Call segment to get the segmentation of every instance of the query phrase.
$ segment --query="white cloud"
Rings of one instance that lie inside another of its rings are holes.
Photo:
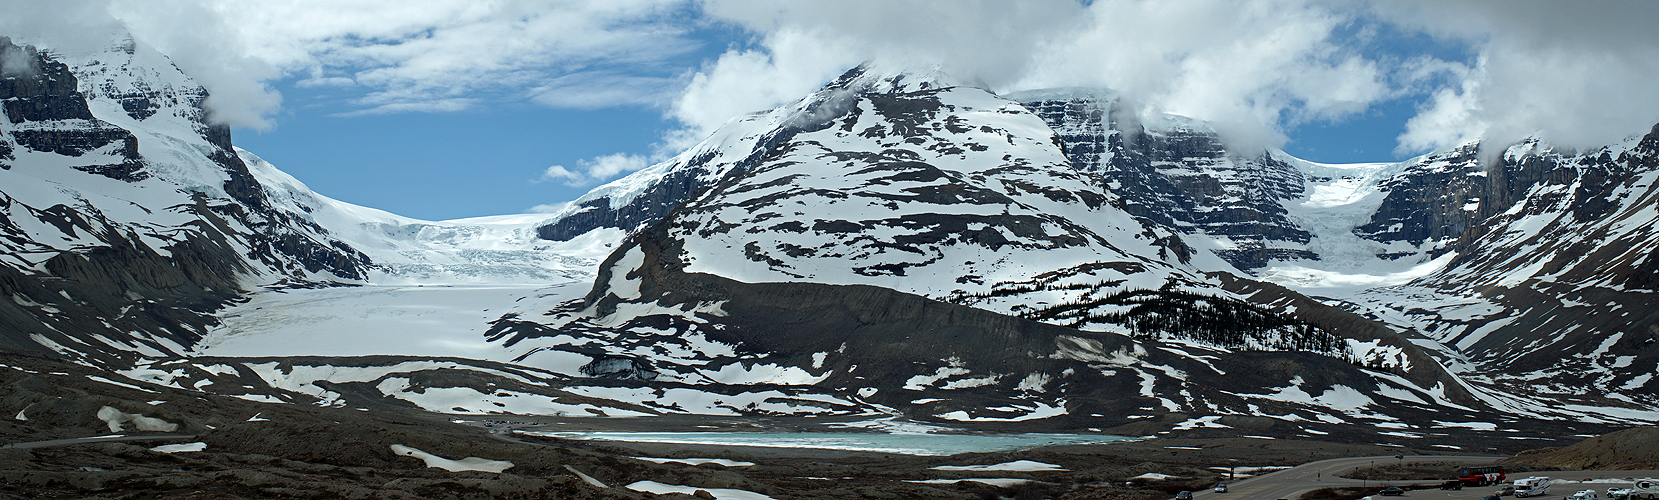
[[[589,159],[579,160],[577,169],[573,170],[561,165],[549,166],[536,182],[544,182],[557,181],[573,187],[587,186],[599,183],[649,166],[651,161],[645,156],[622,153],[614,153]]]
[[[233,125],[264,128],[282,100],[268,84],[293,75],[301,87],[342,89],[359,96],[341,114],[455,111],[500,102],[530,102],[558,108],[593,109],[619,105],[657,108],[684,126],[668,132],[653,154],[676,153],[735,116],[794,101],[861,61],[942,72],[1001,91],[1053,86],[1101,86],[1117,90],[1144,115],[1175,113],[1210,121],[1236,142],[1276,146],[1286,127],[1312,121],[1341,121],[1391,99],[1421,101],[1422,109],[1399,134],[1399,153],[1421,152],[1482,135],[1503,143],[1535,132],[1568,146],[1593,146],[1645,131],[1658,119],[1659,31],[1648,26],[1659,14],[1659,3],[1643,0],[1567,2],[1536,0],[1095,0],[1022,0],[779,2],[764,0],[525,0],[499,3],[464,0],[296,0],[257,2],[230,0],[1,0],[0,34],[67,51],[101,47],[122,28],[165,53],[210,90],[213,117]],[[1472,57],[1377,53],[1379,32],[1425,33],[1439,43],[1469,47]],[[740,40],[713,60],[687,62],[709,33],[734,33]]]
[[[920,69],[935,67],[964,81],[979,81],[998,91],[1060,86],[1109,87],[1119,91],[1149,114],[1176,113],[1211,121],[1231,137],[1269,146],[1283,142],[1280,124],[1346,117],[1391,94],[1382,68],[1331,41],[1333,30],[1349,20],[1344,13],[1316,2],[1190,0],[1160,1],[1100,0],[1086,6],[1070,0],[941,2],[877,0],[826,4],[773,3],[756,0],[712,0],[704,4],[710,16],[763,33],[758,49],[729,51],[694,77],[671,114],[696,130],[706,130],[739,113],[764,109],[797,99],[850,66],[866,60]]]
[[[1315,2],[1261,1],[1238,2],[1189,0],[1165,2],[1108,1],[1095,3],[1088,11],[1092,22],[1072,42],[1054,47],[1043,54],[1044,62],[1022,85],[1030,87],[1072,85],[1110,87],[1144,106],[1143,115],[1172,113],[1210,121],[1231,139],[1255,146],[1278,146],[1283,140],[1281,125],[1316,119],[1337,119],[1366,109],[1370,104],[1389,95],[1376,64],[1342,48],[1333,38],[1333,31],[1345,21],[1342,13]]]
[[[1483,136],[1502,144],[1536,132],[1559,144],[1576,147],[1604,144],[1647,131],[1659,118],[1659,94],[1650,90],[1659,77],[1659,32],[1648,25],[1659,16],[1659,3],[1642,0],[1579,2],[1480,0],[1376,2],[1337,0],[1097,0],[1086,5],[1070,0],[1006,2],[976,1],[940,3],[915,0],[791,3],[756,0],[706,0],[707,15],[758,33],[757,46],[731,49],[694,76],[669,114],[689,127],[669,135],[668,143],[687,143],[731,117],[793,101],[858,61],[892,62],[921,70],[936,67],[969,81],[977,79],[998,90],[1067,86],[1112,87],[1144,115],[1175,113],[1212,122],[1231,142],[1270,146],[1282,144],[1284,128],[1311,121],[1342,121],[1392,98],[1423,102],[1423,107],[1399,136],[1398,154],[1424,152]],[[1471,47],[1469,60],[1444,60],[1431,53],[1389,53],[1421,47],[1377,47],[1381,31],[1426,35],[1443,48]]]
[[[691,130],[679,141],[669,140],[679,149],[692,146],[683,139],[699,140],[733,117],[764,110],[804,97],[835,77],[861,62],[863,56],[841,43],[793,29],[784,29],[767,35],[764,42],[765,50],[728,51],[693,76],[669,111],[670,116],[689,126]]]
[[[357,85],[354,79],[346,77],[328,77],[317,76],[295,82],[297,86],[309,88],[312,87],[351,87]]]
[[[520,0],[508,2],[479,2],[471,0],[300,0],[251,2],[230,0],[2,0],[5,14],[0,29],[42,46],[87,50],[104,46],[122,29],[164,53],[211,92],[209,107],[217,120],[239,126],[264,128],[282,100],[268,84],[288,75],[309,75],[299,85],[361,86],[371,92],[343,114],[449,111],[496,99],[512,101],[532,97],[524,91],[553,79],[598,71],[677,74],[684,71],[663,62],[698,47],[680,18],[689,8],[689,0]],[[637,105],[671,100],[672,86],[658,85],[655,97],[612,103]],[[565,89],[592,97],[573,105],[592,107],[595,99],[622,96],[590,88]],[[549,105],[572,105],[568,100],[539,100]],[[612,82],[599,78],[585,80],[599,86]]]
[[[623,105],[631,105],[654,108],[664,107],[676,91],[684,85],[678,78],[646,76],[634,76],[602,72],[589,72],[562,76],[527,90],[534,102],[556,108],[595,109]]]
[[[417,112],[436,113],[462,111],[473,107],[478,103],[478,99],[466,98],[442,98],[406,99],[403,95],[384,93],[373,93],[358,100],[373,107],[332,114],[332,116],[345,117]]]
[[[1379,14],[1399,24],[1420,29],[1445,39],[1464,40],[1477,46],[1480,61],[1449,88],[1434,90],[1433,97],[1400,136],[1400,150],[1419,151],[1446,147],[1480,135],[1492,143],[1505,144],[1536,133],[1556,144],[1573,148],[1597,147],[1648,131],[1659,119],[1659,93],[1653,92],[1653,82],[1659,81],[1659,30],[1652,29],[1652,19],[1659,18],[1659,3],[1642,0],[1578,2],[1473,0],[1417,0],[1373,5]]]

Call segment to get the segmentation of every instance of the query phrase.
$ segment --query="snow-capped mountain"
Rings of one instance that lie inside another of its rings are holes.
[[[1386,431],[1432,425],[1478,428],[1481,421],[1542,417],[1597,422],[1657,422],[1653,312],[1654,178],[1659,176],[1659,133],[1589,153],[1557,152],[1537,140],[1511,147],[1496,164],[1482,166],[1478,146],[1389,164],[1320,165],[1275,150],[1233,151],[1205,123],[1174,116],[1144,121],[1122,112],[1110,90],[1068,89],[998,94],[936,74],[857,68],[797,103],[735,119],[686,153],[594,190],[557,213],[437,222],[410,219],[329,199],[231,142],[228,131],[207,121],[204,90],[153,50],[128,40],[97,54],[50,54],[0,41],[26,68],[0,67],[1,231],[0,324],[6,349],[50,350],[138,381],[276,402],[334,405],[392,397],[440,413],[525,412],[881,415],[994,426],[1032,423],[1135,435],[1251,422],[1285,435]]]
[[[1481,143],[1392,164],[1319,165],[1276,152],[1236,154],[1225,150],[1214,132],[1179,118],[1145,126],[1113,114],[1110,94],[1070,95],[1050,91],[1010,95],[1041,115],[1061,134],[1069,154],[1080,168],[1098,171],[1108,190],[1124,197],[1126,210],[1181,231],[1192,245],[1221,255],[1249,277],[1277,283],[1381,321],[1439,353],[1440,361],[1462,375],[1513,391],[1584,401],[1586,396],[1606,395],[1597,405],[1651,407],[1657,386],[1648,384],[1659,360],[1654,317],[1646,313],[1654,305],[1650,249],[1659,247],[1651,229],[1658,220],[1651,191],[1658,133],[1587,152],[1561,152],[1536,139],[1505,147],[1496,162],[1481,163]]]
[[[1505,183],[1486,217],[1468,199],[1417,190],[1458,185],[1436,175],[1455,163],[1471,178],[1484,178],[1473,147],[1392,164],[1320,165],[1273,151],[1234,153],[1204,124],[1174,116],[1144,124],[1114,114],[1115,97],[1108,91],[1077,89],[1025,92],[1004,96],[907,74],[877,75],[860,68],[798,104],[730,123],[697,157],[745,157],[713,168],[684,157],[595,191],[612,201],[653,189],[652,179],[680,169],[704,173],[701,186],[658,226],[639,232],[603,265],[587,301],[556,314],[614,326],[661,315],[665,306],[693,322],[731,312],[730,304],[682,290],[655,288],[652,281],[709,274],[746,283],[799,282],[873,286],[1099,332],[1187,342],[1228,351],[1270,351],[1321,345],[1328,355],[1405,377],[1418,389],[1464,404],[1527,412],[1559,412],[1559,404],[1529,395],[1543,391],[1623,415],[1629,402],[1651,403],[1655,392],[1647,384],[1655,352],[1601,353],[1623,336],[1569,317],[1556,320],[1559,338],[1585,337],[1582,383],[1529,383],[1538,373],[1498,375],[1514,356],[1468,351],[1443,330],[1458,319],[1419,307],[1485,308],[1483,317],[1530,310],[1479,298],[1496,284],[1530,280],[1544,265],[1518,258],[1471,276],[1468,263],[1504,254],[1502,245],[1480,245],[1483,224],[1513,207],[1541,203],[1526,194],[1551,190]],[[1599,183],[1643,187],[1639,140],[1622,147],[1540,163],[1536,145],[1513,148],[1501,168],[1519,171],[1560,164],[1591,166],[1618,157],[1626,177],[1608,180],[1605,166],[1586,169]],[[1636,204],[1604,210],[1625,237],[1619,248],[1652,248],[1646,229],[1654,219],[1637,196],[1624,195]],[[1223,322],[1252,324],[1251,334],[1198,327],[1204,320],[1180,320],[1192,310],[1229,311]],[[814,103],[842,103],[812,114],[818,125],[781,132],[773,126]],[[1642,256],[1638,251],[1605,272],[1626,276]],[[1518,177],[1567,184],[1562,173],[1527,172]],[[1554,356],[1539,343],[1509,343],[1533,356]],[[1510,241],[1547,238],[1522,226]],[[1652,321],[1606,321],[1638,332]],[[735,145],[718,137],[771,137]],[[1642,302],[1646,292],[1632,292],[1624,300]],[[1564,204],[1548,214],[1576,213]]]

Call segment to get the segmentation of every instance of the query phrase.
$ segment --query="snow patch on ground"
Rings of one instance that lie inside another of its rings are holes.
[[[664,463],[677,463],[695,466],[707,463],[711,463],[727,467],[746,467],[755,465],[755,463],[751,462],[714,458],[664,458],[642,457],[630,457],[637,459],[661,464]]]
[[[690,495],[698,491],[704,491],[710,494],[717,500],[776,500],[769,496],[745,490],[716,488],[702,488],[687,486],[665,484],[652,481],[639,481],[625,486],[627,489],[659,495],[671,493],[680,493]]]
[[[1006,487],[1019,485],[1034,482],[1030,479],[1008,478],[963,478],[961,479],[941,479],[919,480],[906,480],[906,482],[926,484],[953,484],[961,482],[977,482],[1000,487]]]
[[[168,422],[162,419],[144,416],[140,414],[126,413],[109,406],[102,406],[97,413],[97,418],[105,422],[111,432],[123,432],[124,424],[133,423],[139,431],[173,432],[180,428],[178,424]]]
[[[935,415],[936,417],[955,421],[984,422],[1013,422],[1044,419],[1068,414],[1063,401],[1057,406],[1051,405],[1046,402],[1037,402],[1033,405],[1027,406],[1016,405],[1008,407],[992,408],[986,408],[992,410],[1010,412],[1024,412],[1023,415],[1012,417],[973,417],[966,411],[961,410]]]
[[[1050,471],[1063,471],[1068,470],[1057,465],[1027,460],[1019,460],[1017,461],[987,465],[945,466],[935,466],[930,469],[949,471],[1010,471],[1027,472]]]
[[[199,452],[205,450],[207,446],[205,442],[194,442],[191,443],[163,445],[150,448],[150,450],[162,453]]]
[[[452,472],[463,471],[479,471],[495,473],[499,473],[514,466],[511,462],[490,460],[474,457],[457,460],[446,459],[417,449],[398,444],[394,444],[389,447],[395,454],[414,457],[423,460],[427,467],[441,468]]]

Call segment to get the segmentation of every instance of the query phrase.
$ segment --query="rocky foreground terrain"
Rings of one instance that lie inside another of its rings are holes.
[[[573,441],[506,433],[457,418],[430,413],[392,399],[335,407],[255,401],[166,387],[111,383],[96,370],[26,353],[0,354],[0,408],[18,412],[0,423],[0,498],[143,498],[690,498],[673,494],[657,496],[623,487],[642,480],[709,490],[736,489],[782,498],[1062,498],[1164,498],[1174,491],[1203,488],[1226,478],[1225,466],[1270,467],[1344,456],[1436,453],[1442,450],[1341,443],[1349,438],[1335,435],[1330,442],[1269,438],[1273,428],[1250,429],[1249,419],[1230,420],[1235,429],[1201,429],[1116,444],[1055,447],[1025,451],[934,456],[679,445],[628,445]],[[565,418],[562,423],[584,429],[681,430],[709,424],[730,425],[744,419],[687,416],[674,419]],[[396,444],[455,460],[471,457],[512,462],[504,472],[449,471],[394,452]],[[947,471],[931,467],[1008,463],[1020,459],[1056,465],[1065,470],[1033,472]],[[24,443],[115,434],[130,436],[188,436],[24,449]],[[117,432],[99,414],[106,406],[122,414],[151,418],[149,429],[175,425],[171,430],[138,431],[136,422],[124,422]],[[650,462],[630,457],[721,458],[755,464],[735,467]],[[1035,482],[1003,488],[978,482],[922,483],[916,481],[974,477],[1029,479]],[[1551,440],[1519,439],[1490,442],[1495,451],[1510,455]],[[1575,453],[1605,437],[1553,451],[1521,454],[1529,461]],[[1576,431],[1535,421],[1515,430],[1530,435],[1553,432],[1564,436]],[[804,421],[754,418],[741,425],[806,429]],[[202,451],[163,453],[151,447],[202,442]],[[1652,428],[1611,435],[1620,443],[1633,443],[1627,434],[1653,435]],[[1616,453],[1654,449],[1640,444],[1603,449]],[[1447,442],[1466,442],[1454,429],[1445,429]],[[1175,477],[1163,480],[1131,479],[1151,473]],[[1239,439],[1240,428],[1269,435]],[[606,487],[583,480],[578,471]],[[1555,440],[1568,445],[1577,438]]]

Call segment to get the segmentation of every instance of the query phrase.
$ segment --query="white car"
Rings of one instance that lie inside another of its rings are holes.
[[[1598,496],[1596,490],[1582,490],[1567,498],[1567,500],[1597,500]]]

